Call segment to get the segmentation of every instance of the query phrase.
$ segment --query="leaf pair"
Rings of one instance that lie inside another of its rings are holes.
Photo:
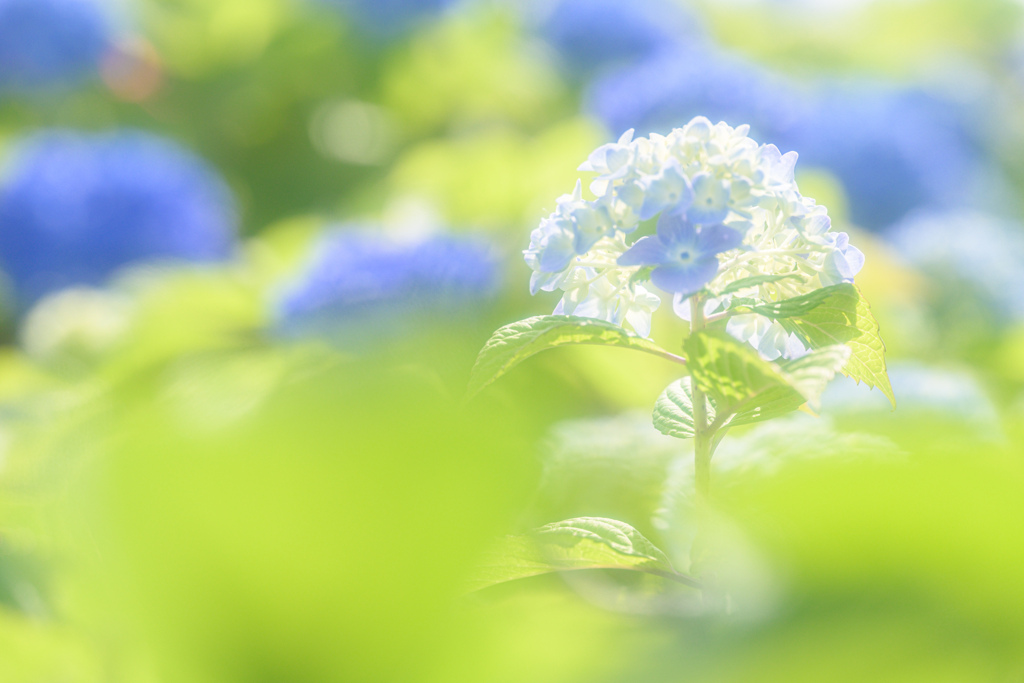
[[[743,307],[740,312],[754,312],[780,322],[786,330],[797,335],[809,348],[816,349],[839,344],[850,347],[851,355],[840,371],[858,382],[863,381],[871,387],[880,389],[895,408],[895,399],[887,373],[884,356],[885,346],[879,334],[879,327],[871,312],[869,305],[854,284],[844,283],[815,290],[805,295],[767,304]]]
[[[633,349],[655,355],[677,363],[685,363],[684,359],[663,349],[649,340],[608,322],[596,319],[558,315],[532,317],[504,326],[495,332],[480,351],[471,373],[467,394],[469,399],[523,361],[536,353],[561,346],[575,344],[613,346]]]
[[[776,365],[754,363],[754,351],[723,356],[720,348],[695,348],[696,341],[688,341],[684,348],[686,356],[711,352],[720,365],[714,372],[707,370],[705,378],[723,382],[713,389],[740,402],[747,391],[741,385],[747,381],[764,383],[779,380],[778,371],[786,374],[781,383],[791,385],[798,394],[810,400],[822,369],[842,353],[832,347],[849,347],[849,354],[838,369],[845,375],[879,389],[895,406],[895,400],[885,367],[884,346],[868,304],[853,284],[841,284],[816,290],[808,294],[774,303],[734,308],[732,312],[754,312],[778,321],[814,351],[804,362]],[[569,316],[552,315],[532,317],[503,327],[496,331],[481,350],[472,371],[467,397],[471,397],[527,358],[544,350],[572,344],[602,345],[629,348],[658,356],[676,363],[686,363],[685,357],[671,353],[646,339],[605,321]],[[776,415],[791,394],[777,389],[774,401],[748,416],[749,408],[737,409],[731,424],[739,424],[738,419],[753,421]],[[785,276],[755,276],[750,282],[770,281]],[[777,369],[770,372],[763,364]],[[819,353],[831,348],[827,354]]]
[[[848,346],[834,345],[815,350],[801,358],[776,364],[763,359],[749,346],[719,332],[700,332],[689,337],[684,344],[692,377],[686,377],[671,384],[657,400],[653,417],[654,426],[665,434],[681,438],[692,438],[695,433],[693,410],[692,381],[696,383],[707,397],[709,422],[720,427],[754,423],[788,413],[807,403],[816,407],[827,384],[852,355]]]

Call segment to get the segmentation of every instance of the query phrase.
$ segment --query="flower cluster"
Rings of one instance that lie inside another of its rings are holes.
[[[0,185],[0,267],[11,280],[19,303],[25,308],[45,294],[72,285],[101,285],[120,267],[142,260],[169,259],[206,262],[231,256],[237,220],[231,196],[221,177],[203,160],[165,139],[135,130],[96,135],[64,131],[47,131],[27,139],[15,150],[9,174]]]
[[[497,266],[490,245],[474,239],[439,236],[412,243],[399,243],[380,235],[356,230],[346,230],[329,233],[315,248],[312,261],[297,281],[291,285],[278,302],[277,315],[279,330],[289,336],[318,336],[334,339],[369,337],[371,332],[401,324],[402,320],[421,313],[432,316],[445,309],[452,312],[465,305],[485,298],[496,291],[498,277]]]
[[[92,0],[0,0],[0,91],[29,91],[70,84],[82,80],[95,70],[109,40],[107,23],[98,3]]]
[[[617,324],[628,323],[638,334],[649,336],[651,314],[661,301],[646,285],[647,281],[673,295],[674,310],[686,319],[691,295],[707,290],[707,313],[726,309],[737,298],[770,302],[798,296],[820,287],[850,281],[863,265],[864,255],[850,244],[846,233],[833,233],[826,209],[800,194],[793,176],[797,153],[782,154],[775,145],[760,145],[747,136],[747,126],[734,127],[699,117],[668,134],[634,139],[630,130],[616,142],[597,148],[579,170],[598,174],[589,187],[596,199],[584,199],[580,182],[573,193],[557,199],[557,210],[539,223],[524,257],[533,271],[530,292],[562,290],[563,296],[554,313],[600,318]],[[800,353],[782,327],[758,315],[735,315],[730,331],[760,348],[769,358]],[[764,274],[774,278],[718,296],[730,283]],[[657,216],[656,232],[627,243],[632,234]]]

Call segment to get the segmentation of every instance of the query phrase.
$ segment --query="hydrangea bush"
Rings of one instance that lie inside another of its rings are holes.
[[[352,229],[332,231],[315,245],[312,259],[297,279],[281,295],[276,307],[277,329],[288,337],[318,336],[348,347],[361,341],[379,343],[382,333],[396,334],[413,319],[435,317],[440,313],[449,318],[460,310],[485,299],[496,291],[499,275],[492,247],[480,239],[439,235],[410,242],[398,242],[378,234]]]
[[[524,359],[540,351],[567,344],[613,345],[651,353],[679,365],[682,378],[671,384],[655,402],[653,425],[666,435],[694,440],[697,525],[709,512],[711,455],[729,429],[779,416],[806,405],[816,408],[827,383],[839,372],[879,389],[893,401],[877,324],[853,281],[865,261],[846,233],[833,231],[826,209],[800,193],[793,176],[797,155],[750,139],[747,126],[734,127],[699,117],[667,134],[634,139],[632,131],[594,151],[579,170],[596,174],[589,187],[594,199],[585,198],[581,184],[557,200],[557,207],[533,232],[524,258],[532,270],[531,291],[559,291],[563,294],[552,315],[526,319],[497,330],[480,353],[471,379],[470,394],[475,394]],[[663,349],[650,339],[652,315],[665,295],[675,313],[691,325],[680,353]],[[574,534],[601,544],[643,543],[622,522],[573,520]],[[703,544],[697,542],[691,555],[691,574],[699,575]],[[591,550],[583,549],[572,566],[585,562]],[[556,569],[567,560],[561,552],[550,562]]]
[[[108,21],[99,3],[92,0],[0,0],[0,92],[24,92],[53,89],[78,83],[96,72],[99,62],[111,39]]]
[[[18,303],[24,310],[47,293],[75,285],[102,285],[124,265],[141,261],[168,260],[207,262],[227,259],[234,251],[237,217],[232,196],[224,180],[205,161],[169,140],[143,131],[124,130],[100,134],[86,134],[65,130],[46,130],[24,139],[15,149],[6,177],[0,179],[0,269],[11,280]]]

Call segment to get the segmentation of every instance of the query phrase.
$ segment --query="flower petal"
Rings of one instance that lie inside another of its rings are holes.
[[[743,235],[739,232],[723,225],[707,225],[702,228],[697,237],[697,249],[701,254],[712,255],[738,248],[743,243]]]
[[[689,222],[684,214],[677,212],[665,212],[659,219],[657,225],[657,235],[666,247],[673,246],[697,246],[697,235],[696,228]]]
[[[688,296],[699,291],[714,278],[718,271],[719,264],[716,256],[709,256],[697,260],[685,266],[675,265],[657,267],[651,274],[651,281],[660,288],[666,291],[684,294]]]
[[[631,247],[618,258],[617,263],[621,266],[656,265],[660,265],[668,262],[668,250],[659,238],[654,236],[645,236],[636,241]]]

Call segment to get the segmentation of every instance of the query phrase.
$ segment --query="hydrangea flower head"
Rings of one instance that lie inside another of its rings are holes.
[[[794,178],[796,152],[782,154],[776,146],[759,144],[748,136],[748,126],[734,127],[699,117],[667,134],[634,139],[631,130],[614,143],[599,147],[579,169],[597,174],[590,186],[595,199],[584,199],[580,182],[573,193],[559,198],[556,209],[533,233],[524,258],[533,271],[531,291],[563,291],[556,313],[600,318],[616,324],[628,323],[638,334],[649,336],[651,314],[661,302],[649,284],[673,295],[673,308],[683,319],[689,319],[688,298],[705,291],[708,315],[728,307],[733,297],[771,302],[805,294],[820,287],[851,281],[863,264],[863,254],[850,244],[847,233],[833,233],[826,209],[800,194]],[[773,357],[798,355],[804,351],[780,326],[754,313],[754,318],[735,321],[729,331]],[[733,282],[763,274],[777,277],[718,296]],[[654,233],[633,238],[633,233],[646,231],[655,216],[657,220]]]
[[[277,305],[278,328],[288,336],[319,336],[334,339],[366,338],[386,327],[392,327],[411,317],[450,313],[493,295],[498,285],[498,268],[490,245],[476,239],[438,236],[411,243],[395,242],[382,235],[354,230],[344,230],[330,233],[314,248],[314,256],[302,275],[284,293]]]
[[[0,0],[0,91],[31,91],[68,85],[84,79],[94,72],[109,40],[106,18],[95,0]]]
[[[7,177],[0,182],[0,267],[10,278],[23,308],[52,291],[74,285],[101,285],[120,267],[142,260],[181,260],[205,262],[227,258],[232,252],[237,219],[229,190],[216,172],[201,159],[168,140],[136,130],[94,135],[65,131],[47,131],[24,141],[16,151]]]

